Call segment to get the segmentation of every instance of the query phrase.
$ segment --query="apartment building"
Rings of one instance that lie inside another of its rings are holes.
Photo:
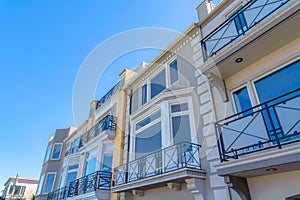
[[[300,37],[299,0],[232,0],[214,1],[204,0],[197,8],[199,22],[190,26],[149,64],[143,63],[133,71],[125,69],[120,75],[120,82],[99,100],[91,103],[91,113],[89,119],[63,141],[65,145],[65,153],[61,166],[57,171],[60,181],[48,195],[48,199],[105,199],[118,200],[159,199],[234,200],[299,199],[300,165],[299,101],[300,75]]]
[[[126,97],[123,88],[128,81],[135,73],[126,69],[120,74],[120,81],[112,88],[99,100],[94,100],[90,105],[90,114],[89,119],[82,124],[70,135],[63,141],[66,147],[62,165],[58,172],[60,176],[59,184],[47,195],[47,199],[104,199],[108,199],[114,195],[110,192],[112,173],[113,163],[118,163],[123,149],[114,148],[114,143],[118,144],[121,140],[124,134],[124,117],[126,101]],[[117,116],[121,116],[119,119]]]
[[[198,82],[197,92],[201,99],[209,99],[206,103],[201,103],[200,108],[204,123],[203,132],[206,143],[205,149],[212,174],[208,177],[214,195],[206,199],[226,199],[258,200],[275,199],[299,199],[300,167],[300,131],[299,127],[300,107],[299,97],[300,81],[300,17],[299,12],[300,2],[296,0],[224,0],[216,8],[208,1],[203,2],[198,8],[201,49],[193,53],[199,58],[196,62],[196,75]]]
[[[192,41],[199,34],[197,24],[192,24],[168,47],[149,64],[140,67],[135,70],[136,74],[125,89],[127,95],[126,121],[125,126],[123,163],[115,168],[115,175],[114,184],[112,191],[119,194],[121,199],[193,199],[201,193],[207,188],[206,177],[206,163],[201,161],[201,148],[202,138],[199,127],[201,127],[203,122],[198,118],[200,112],[196,92],[197,81],[195,77],[195,65],[193,61],[193,49]]]
[[[65,138],[67,138],[75,129],[74,127],[70,127],[66,129],[57,129],[53,135],[49,137],[49,141],[48,142],[44,159],[38,186],[36,194],[36,199],[39,200],[47,199],[47,197],[48,193],[52,191],[55,187],[56,188],[59,183],[60,177],[60,173],[57,172],[61,169],[63,159],[65,152],[65,146],[63,142]]]
[[[2,192],[1,198],[4,199],[18,199],[31,200],[34,196],[36,192],[38,184],[38,180],[34,179],[24,178],[19,177],[19,175],[15,176],[17,177],[12,177],[8,178],[8,179],[4,185],[5,187],[3,191]]]

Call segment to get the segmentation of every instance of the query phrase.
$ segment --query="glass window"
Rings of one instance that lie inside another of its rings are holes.
[[[49,145],[51,146],[47,146],[49,147],[47,148],[44,160],[44,163],[48,161],[49,160],[52,147],[52,145]]]
[[[144,105],[147,101],[147,84],[146,84],[142,86],[142,105]]]
[[[112,154],[104,154],[103,159],[101,170],[103,171],[110,172],[112,171],[111,166],[112,168]]]
[[[67,175],[66,183],[65,186],[69,186],[69,185],[72,181],[76,180],[77,176],[77,172],[69,172]]]
[[[236,30],[239,35],[243,34],[244,30],[248,29],[247,28],[247,24],[244,13],[242,12],[238,13],[242,7],[239,7],[237,10],[230,15],[229,16],[228,18],[232,17],[234,14],[234,22],[236,29]]]
[[[39,182],[39,183],[36,194],[38,195],[41,194],[42,186],[43,188],[44,179],[44,175],[41,175]]]
[[[266,77],[255,82],[255,85],[258,97],[261,103],[268,101],[284,94],[300,88],[300,61],[297,61],[289,66],[278,71]]]
[[[80,141],[79,137],[78,137],[74,140],[73,147],[73,153],[77,153],[78,151],[78,149]]]
[[[162,70],[161,72],[152,79],[151,80],[151,98],[153,98],[163,91],[166,87],[166,81],[165,70]]]
[[[13,196],[23,196],[25,191],[25,188],[27,187],[23,186],[14,186],[14,189]]]
[[[173,144],[177,144],[181,142],[190,142],[191,140],[190,122],[189,117],[188,115],[183,115],[181,116],[176,116],[172,117],[172,122],[173,140]]]
[[[135,144],[135,148],[136,158],[150,153],[161,149],[162,145],[161,140],[161,124],[160,122],[144,130],[137,134],[136,133]]]
[[[247,87],[245,87],[233,93],[233,96],[236,109],[237,113],[242,112],[252,107],[252,106],[248,92]],[[249,112],[241,114],[241,116],[251,113],[253,111],[249,111]]]
[[[72,165],[68,167],[68,170],[71,170],[78,169],[79,165],[77,163],[76,165]]]
[[[136,130],[137,130],[147,125],[157,119],[161,116],[161,114],[160,110],[154,113],[148,117],[144,119],[136,124]]]
[[[64,183],[65,185],[66,173],[66,167],[63,167],[61,171],[61,176],[59,186],[61,188],[65,186]]]
[[[186,111],[188,110],[188,104],[187,103],[183,103],[181,104],[171,105],[171,111],[172,113]]]
[[[178,71],[177,60],[174,61],[169,65],[170,69],[170,83],[172,84],[178,80]]]
[[[7,194],[12,194],[14,187],[12,184],[9,189],[9,193]]]
[[[52,191],[54,182],[55,180],[55,174],[53,173],[49,173],[46,178],[43,190],[43,193],[48,193]]]
[[[91,174],[91,173],[95,172],[96,168],[96,158],[91,158],[93,159],[89,159],[86,163],[85,170],[85,175]]]
[[[52,152],[52,156],[51,159],[54,160],[58,160],[60,157],[61,150],[62,148],[62,144],[54,144]]]

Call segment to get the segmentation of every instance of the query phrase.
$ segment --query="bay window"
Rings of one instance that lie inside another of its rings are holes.
[[[43,193],[46,194],[52,191],[53,187],[55,181],[56,173],[48,173],[46,177],[46,178],[43,189]]]

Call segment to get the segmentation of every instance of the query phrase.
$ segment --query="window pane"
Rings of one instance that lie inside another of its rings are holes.
[[[91,158],[93,159],[88,160],[86,163],[85,175],[91,174],[91,173],[95,172],[96,166],[96,158]]]
[[[184,141],[189,142],[191,141],[190,125],[189,116],[187,115],[182,115],[184,116],[180,116],[172,117],[172,121],[173,139],[173,144],[177,144]]]
[[[80,141],[79,137],[75,139],[73,145],[73,152],[76,153],[78,152],[79,143]]]
[[[52,155],[51,159],[59,159],[60,157],[61,150],[62,144],[55,144],[53,148]]]
[[[13,196],[16,196],[21,195],[22,186],[15,186],[14,193],[13,191]]]
[[[46,179],[43,191],[43,193],[47,193],[51,192],[54,182],[55,176],[55,174],[48,174]]]
[[[147,101],[147,84],[146,84],[142,86],[142,105],[144,105]]]
[[[65,186],[69,186],[70,182],[74,181],[75,179],[76,181],[77,176],[77,172],[71,172],[67,174],[67,177]]]
[[[188,104],[186,103],[181,104],[171,105],[171,111],[172,113],[176,112],[187,111],[188,109]]]
[[[140,133],[136,135],[135,142],[135,149],[136,157],[139,157],[150,153],[154,151],[160,150],[162,145],[161,142],[161,124],[160,122],[146,129]]]
[[[9,190],[9,194],[12,194],[14,188],[15,187],[11,185]]]
[[[299,88],[300,86],[300,61],[298,61],[285,68],[278,71],[256,82],[255,83],[256,90],[258,95],[258,97],[261,103],[268,101],[284,94],[292,91]]]
[[[144,119],[138,123],[136,125],[136,130],[137,130],[143,127],[152,122],[160,117],[161,117],[161,113],[162,112],[158,111],[152,114],[148,117]]]
[[[102,171],[111,172],[112,170],[111,171],[112,163],[112,154],[104,154],[103,161],[101,169]]]
[[[44,163],[48,161],[49,160],[51,151],[52,145],[48,147],[46,151],[46,154],[44,159]]]
[[[26,186],[22,186],[20,193],[21,196],[23,196],[25,192],[26,188]]]
[[[178,73],[177,60],[176,60],[170,64],[170,83],[172,84],[178,80]]]
[[[68,167],[68,170],[71,170],[78,169],[79,165],[78,164],[76,165],[72,165]]]
[[[166,87],[166,81],[165,74],[165,70],[164,70],[161,72],[156,76],[152,79],[151,80],[151,98],[155,97],[157,95],[163,91]]]
[[[62,174],[60,180],[59,187],[61,188],[65,186],[64,183],[65,185],[66,174]]]
[[[41,192],[44,181],[44,176],[43,174],[40,178],[39,184],[37,190],[36,194],[39,195]]]
[[[234,102],[236,107],[236,110],[238,113],[248,109],[252,107],[248,92],[246,87],[243,88],[233,93]],[[246,114],[245,112],[244,114]]]

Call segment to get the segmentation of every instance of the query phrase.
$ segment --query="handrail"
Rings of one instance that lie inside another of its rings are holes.
[[[206,60],[210,57],[216,54],[221,50],[241,36],[246,34],[250,30],[258,24],[263,21],[281,8],[286,4],[294,0],[275,0],[269,1],[265,0],[262,4],[262,0],[251,0],[243,6],[235,13],[222,23],[210,33],[201,40],[201,44],[203,49],[204,55],[204,60]],[[267,10],[267,13],[263,12]],[[268,11],[267,9],[272,9]]]
[[[215,123],[220,158],[221,162],[226,161],[229,159],[237,159],[241,156],[277,147],[280,149],[284,146],[293,143],[300,142],[300,88],[292,91],[251,108],[226,118]]]
[[[96,109],[98,109],[100,107],[109,100],[110,97],[118,90],[119,90],[120,86],[120,82],[119,82],[111,88],[97,103]]]
[[[151,153],[134,160],[115,168],[115,176],[114,185],[120,185],[124,184],[138,180],[143,179],[165,173],[178,170],[184,168],[201,169],[200,158],[200,149],[201,145],[191,143],[187,142],[182,142],[177,144],[176,144],[157,151]]]

